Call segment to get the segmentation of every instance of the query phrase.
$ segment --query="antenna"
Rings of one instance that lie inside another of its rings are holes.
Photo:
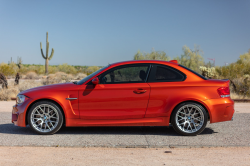
[[[213,66],[215,66],[215,58],[207,58],[212,61],[213,61]]]

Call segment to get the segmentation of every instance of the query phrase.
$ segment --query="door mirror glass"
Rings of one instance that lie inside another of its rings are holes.
[[[95,77],[92,81],[93,84],[95,85],[99,83],[99,78],[97,77]]]

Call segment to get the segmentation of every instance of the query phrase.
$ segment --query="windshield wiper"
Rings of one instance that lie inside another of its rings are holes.
[[[77,81],[72,82],[75,84],[77,84]]]

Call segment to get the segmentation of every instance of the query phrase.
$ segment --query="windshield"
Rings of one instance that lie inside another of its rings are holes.
[[[108,65],[104,67],[89,75],[81,80],[77,82],[77,85],[81,85],[92,77],[94,76],[105,69],[111,65]]]

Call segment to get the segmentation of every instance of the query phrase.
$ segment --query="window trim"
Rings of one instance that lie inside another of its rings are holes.
[[[197,76],[205,80],[207,80],[209,79],[200,74],[196,72],[189,68],[188,68],[185,66],[179,64],[178,66],[179,66],[189,71],[190,72],[191,72]]]
[[[148,79],[151,68],[151,64],[149,63],[138,63],[134,64],[126,64],[114,67],[106,71],[98,76],[99,80],[101,80],[101,78],[112,71],[122,68],[129,67],[135,67],[146,66],[148,67],[146,73],[147,76],[146,77],[145,81],[135,81],[131,82],[133,81],[127,82],[121,82],[105,83],[108,84],[121,84],[136,83],[146,83]],[[100,84],[102,84],[101,82]]]
[[[153,64],[150,73],[148,80],[148,83],[157,82],[181,82],[185,81],[187,77],[184,73],[179,70],[169,66],[160,64]],[[183,79],[179,80],[157,80],[155,79],[157,68],[158,66],[164,68],[171,70],[183,76]]]

